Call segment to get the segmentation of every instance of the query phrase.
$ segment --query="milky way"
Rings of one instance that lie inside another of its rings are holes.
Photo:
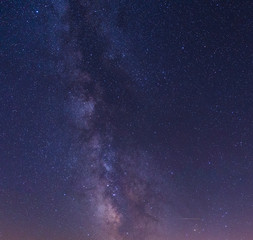
[[[88,211],[89,220],[86,227],[89,236],[96,239],[154,239],[163,239],[168,233],[161,227],[164,223],[164,205],[172,191],[172,187],[169,183],[163,190],[163,181],[171,181],[162,175],[162,171],[158,169],[152,157],[147,150],[143,150],[136,146],[128,146],[127,138],[123,140],[123,147],[115,142],[114,135],[117,130],[113,123],[115,115],[121,115],[125,113],[120,99],[112,103],[106,101],[103,87],[99,82],[102,74],[98,72],[88,72],[82,62],[84,58],[81,46],[77,43],[78,37],[74,35],[67,44],[63,43],[62,47],[68,49],[64,53],[69,56],[69,61],[64,60],[63,65],[68,70],[61,73],[69,83],[66,100],[66,114],[73,129],[76,140],[72,158],[77,159],[73,164],[76,169],[74,185],[74,194],[79,195],[80,204],[84,207],[83,211]],[[91,31],[97,38],[107,39],[109,45],[118,44],[119,39],[106,31],[107,26],[97,23]],[[90,16],[96,12],[96,6],[91,6],[86,2],[78,6],[85,11],[84,16],[88,16],[87,23],[83,23],[83,29],[104,15],[99,14],[98,17]],[[67,26],[70,30],[63,33],[69,37],[72,27],[75,28],[76,14],[69,9],[65,14],[73,18],[73,26]],[[116,53],[108,47],[104,49],[105,58],[114,58]],[[111,71],[109,64],[100,61],[98,68],[102,71]],[[118,74],[123,76],[127,74],[119,67]],[[97,11],[105,11],[104,7]],[[109,26],[112,31],[114,26]],[[124,48],[119,44],[118,48]],[[82,29],[82,24],[78,29]]]
[[[251,240],[253,235],[253,182],[252,177],[253,165],[253,131],[252,39],[251,35],[253,7],[251,1],[236,2],[230,1],[186,1],[70,0],[45,1],[6,1],[0,3],[0,14],[3,32],[0,46],[1,76],[0,144],[0,240],[45,240],[205,240]]]

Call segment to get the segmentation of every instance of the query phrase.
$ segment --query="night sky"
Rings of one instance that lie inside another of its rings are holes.
[[[0,240],[217,240],[253,240],[253,9],[253,2],[249,0],[176,1],[164,0],[28,0],[8,0],[0,1],[0,210]]]

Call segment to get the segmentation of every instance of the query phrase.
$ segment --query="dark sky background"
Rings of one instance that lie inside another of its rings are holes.
[[[253,240],[253,33],[253,1],[202,1],[198,0],[188,1],[69,0],[21,1],[0,1],[0,213],[0,240],[218,240]]]

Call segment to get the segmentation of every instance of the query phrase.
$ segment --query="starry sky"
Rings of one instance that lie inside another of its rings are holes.
[[[219,0],[201,1],[139,0],[34,0],[28,1],[10,0],[0,2],[0,233],[0,240],[205,240],[253,240],[253,33],[252,1]]]

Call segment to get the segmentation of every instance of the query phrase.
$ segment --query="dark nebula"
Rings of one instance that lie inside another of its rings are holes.
[[[181,240],[253,240],[253,55],[252,51],[253,5],[252,1],[181,1],[77,0],[13,1],[0,1],[0,78],[1,82],[0,141],[0,240]]]

